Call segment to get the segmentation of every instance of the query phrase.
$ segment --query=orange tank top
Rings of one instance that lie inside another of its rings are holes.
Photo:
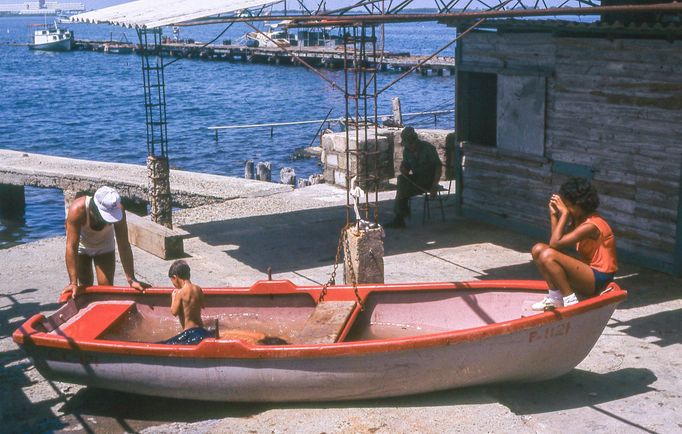
[[[586,219],[581,225],[590,223],[595,225],[598,229],[600,233],[599,237],[596,239],[587,238],[578,242],[576,247],[578,252],[585,262],[598,271],[605,273],[614,273],[618,270],[616,251],[615,238],[611,228],[605,220],[597,214],[593,214]]]

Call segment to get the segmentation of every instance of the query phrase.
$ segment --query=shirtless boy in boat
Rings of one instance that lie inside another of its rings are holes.
[[[193,284],[190,279],[190,268],[186,261],[182,260],[177,260],[171,266],[169,270],[168,275],[174,287],[171,298],[171,313],[179,319],[180,323],[183,328],[183,332],[161,343],[168,344],[184,344],[188,345],[197,344],[207,337],[214,337],[213,334],[204,328],[201,316],[201,311],[204,306],[203,296],[203,292],[200,286]]]

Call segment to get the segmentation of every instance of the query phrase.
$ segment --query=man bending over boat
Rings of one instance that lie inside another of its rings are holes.
[[[106,286],[113,285],[115,269],[115,250],[117,244],[120,258],[126,278],[130,287],[142,291],[151,285],[138,281],[135,277],[132,249],[129,243],[125,213],[120,196],[114,188],[103,186],[97,190],[93,196],[83,196],[75,199],[68,209],[65,222],[66,230],[66,244],[65,261],[70,283],[64,288],[63,293],[75,297],[86,287],[93,285],[93,263],[95,269],[98,285]]]
[[[197,344],[207,337],[213,337],[215,336],[203,327],[203,322],[201,316],[201,311],[204,306],[203,296],[203,292],[201,287],[192,283],[190,279],[191,269],[185,260],[177,260],[171,266],[169,270],[168,275],[174,287],[171,298],[171,314],[178,317],[183,332],[167,340],[159,342],[165,344],[181,344],[190,345]]]
[[[549,244],[539,243],[532,247],[532,257],[538,269],[549,285],[549,293],[546,298],[532,306],[533,310],[549,310],[578,303],[576,293],[584,297],[590,297],[603,291],[614,278],[614,273],[618,270],[614,235],[610,226],[596,211],[599,205],[598,193],[589,181],[583,178],[572,178],[561,185],[559,194],[553,194],[548,204],[551,228],[551,236]],[[561,252],[561,249],[575,246],[580,256],[580,260]]]

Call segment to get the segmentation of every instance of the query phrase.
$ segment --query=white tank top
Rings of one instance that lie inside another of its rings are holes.
[[[115,237],[113,224],[106,224],[102,230],[93,230],[90,226],[90,207],[92,203],[92,197],[87,196],[85,200],[86,216],[86,223],[81,227],[80,234],[80,240],[78,249],[78,253],[93,256],[115,251]]]

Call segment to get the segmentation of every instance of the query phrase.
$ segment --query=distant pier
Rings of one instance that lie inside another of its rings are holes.
[[[331,47],[292,47],[285,51],[276,47],[250,47],[242,45],[206,45],[202,43],[172,42],[161,45],[164,57],[175,58],[181,57],[217,61],[264,63],[279,65],[288,65],[296,63],[294,55],[315,66],[330,69],[341,69],[344,65],[344,55],[343,46]],[[408,53],[398,52],[384,52],[383,56],[379,53],[377,61],[371,66],[383,71],[406,71],[422,62],[428,56],[413,56]],[[74,50],[93,51],[114,54],[123,54],[136,53],[140,50],[137,44],[112,41],[90,40],[75,40]],[[434,57],[415,70],[422,75],[453,75],[455,70],[455,57],[444,57]]]

